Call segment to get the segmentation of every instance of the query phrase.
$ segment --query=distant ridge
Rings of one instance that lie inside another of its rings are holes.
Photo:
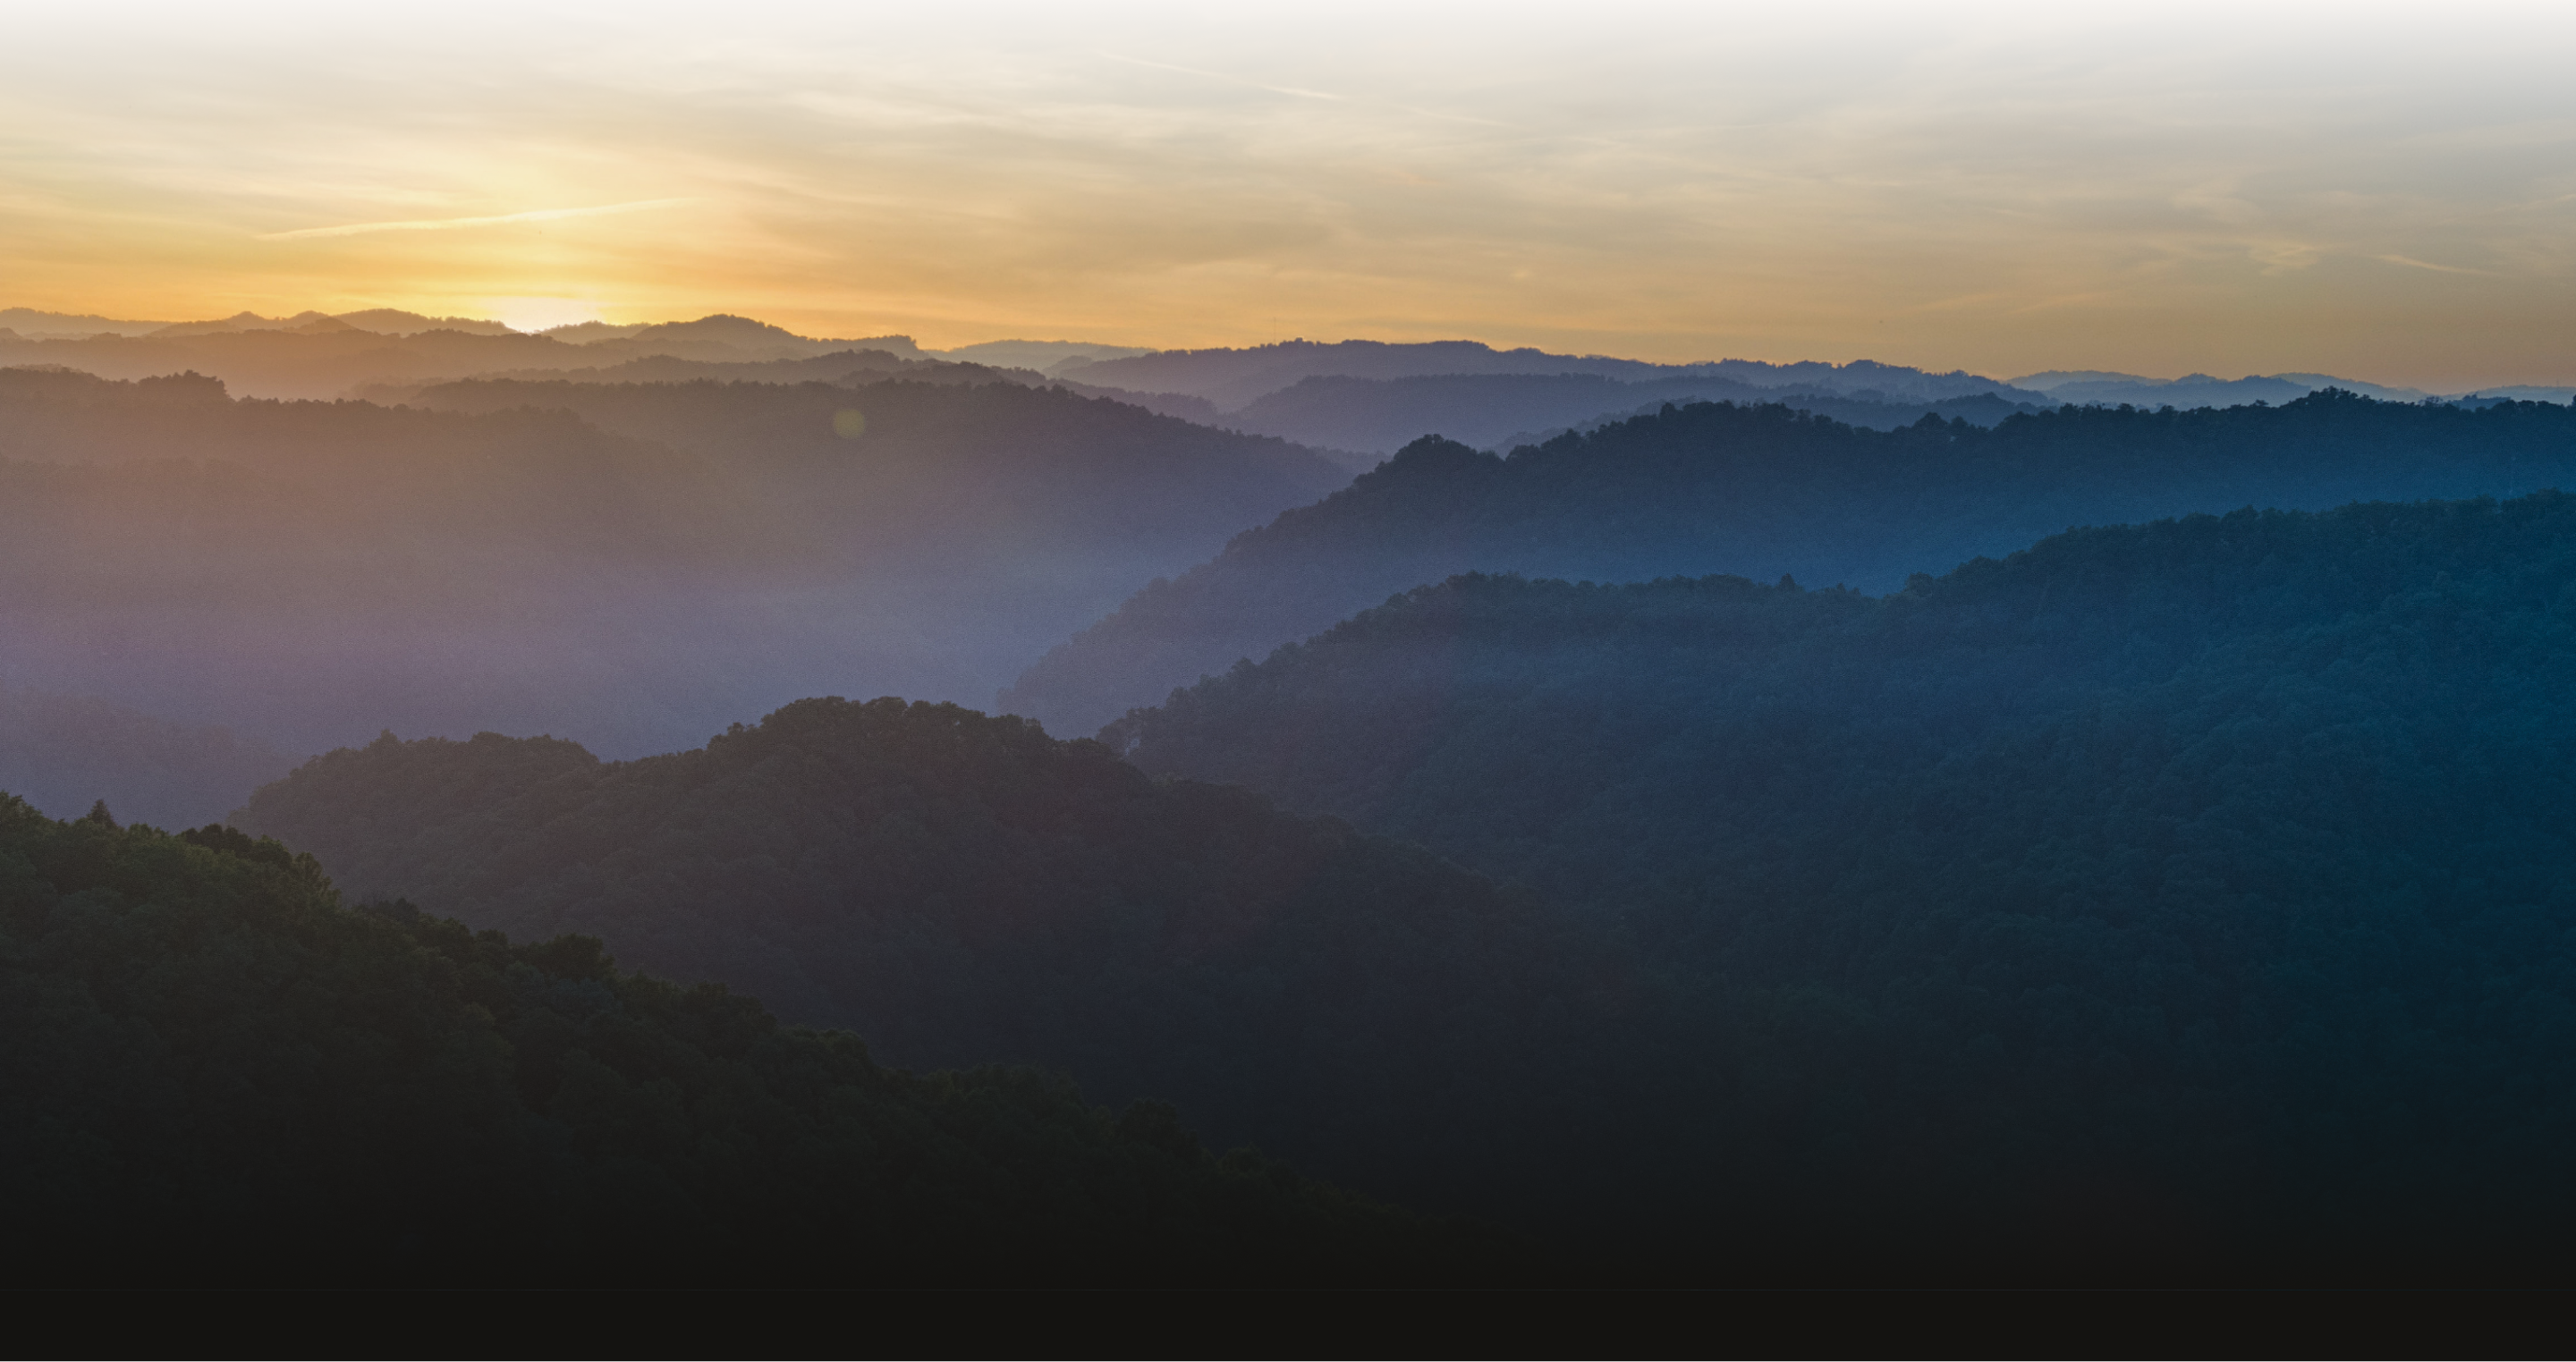
[[[357,329],[387,335],[406,335],[435,330],[459,331],[466,334],[499,336],[518,334],[514,329],[501,322],[457,316],[436,317],[390,308],[377,308],[335,315],[335,319]]]
[[[2319,373],[2280,373],[2227,380],[2199,372],[2169,380],[2111,371],[2042,371],[2009,380],[2013,386],[2043,393],[2054,402],[2109,405],[2172,406],[2182,409],[2249,405],[2258,401],[2281,404],[2331,387],[2386,401],[2501,399],[2565,402],[2576,396],[2576,387],[2517,385],[2442,396],[2412,387],[2394,387]]]
[[[1474,340],[1398,343],[1363,340],[1323,343],[1294,340],[1255,347],[1181,350],[1057,367],[1056,375],[1088,384],[1203,397],[1230,411],[1311,378],[1389,379],[1465,375],[1590,375],[1630,382],[1681,377],[1717,377],[1761,389],[1795,386],[1811,392],[1853,394],[1868,390],[1890,400],[1937,400],[1996,392],[2008,401],[2038,401],[2041,395],[1962,371],[1940,374],[1864,360],[1840,365],[1822,362],[1779,364],[1739,359],[1672,365],[1609,357],[1552,354],[1532,348],[1501,350]]]
[[[1157,353],[1149,347],[1118,346],[1068,341],[1037,341],[1012,339],[977,343],[934,353],[943,357],[1005,367],[1027,368],[1050,374],[1055,368]]]
[[[1887,432],[1859,429],[1775,403],[1681,404],[1499,456],[1427,436],[1332,496],[1239,536],[1215,559],[1135,594],[1115,612],[1044,656],[996,700],[996,708],[1037,718],[1057,733],[1088,732],[1172,690],[1313,633],[1411,586],[1474,570],[1605,582],[1728,573],[1883,591],[1982,554],[2004,554],[2060,529],[2254,505],[2314,509],[2359,500],[2508,495],[2567,484],[2576,471],[2576,421],[2567,408],[2528,404],[2477,411],[2321,393],[2276,407],[2164,412],[2073,406],[2007,417],[1991,427],[1938,418]]]
[[[336,399],[387,385],[412,385],[496,374],[596,369],[648,358],[731,364],[812,359],[841,352],[874,351],[914,360],[927,358],[908,336],[888,336],[858,340],[808,338],[766,323],[726,314],[633,328],[579,327],[541,334],[522,333],[494,323],[377,310],[349,315],[393,331],[369,330],[350,320],[309,312],[278,319],[245,312],[233,317],[160,326],[148,332],[0,335],[0,368],[64,367],[115,380],[195,372],[220,377],[240,396],[279,399]]]
[[[0,308],[0,329],[26,339],[43,339],[59,337],[83,337],[101,334],[142,335],[171,325],[165,321],[119,320],[91,314],[63,314],[21,307]]]

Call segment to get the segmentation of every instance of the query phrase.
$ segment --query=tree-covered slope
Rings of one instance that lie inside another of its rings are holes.
[[[996,703],[1064,732],[1088,731],[1179,686],[1318,631],[1401,590],[1469,570],[1615,582],[1720,572],[1885,590],[1976,556],[2004,554],[2071,525],[2116,523],[2251,505],[2314,509],[2355,500],[2515,494],[2576,477],[2576,409],[2524,403],[2478,411],[2384,403],[2327,392],[2284,407],[2188,411],[2073,409],[2007,418],[1993,428],[1929,421],[1893,432],[1858,429],[1777,406],[1693,404],[1497,457],[1426,440],[1329,498],[1239,537],[1212,561],[1145,590],[1034,665]]]
[[[802,701],[694,751],[612,765],[558,739],[392,740],[327,754],[256,795],[242,822],[312,850],[341,882],[520,936],[591,933],[636,966],[676,979],[721,981],[756,993],[797,1021],[854,1027],[891,1060],[919,1067],[1005,1058],[1069,1071],[1095,1096],[1168,1098],[1197,1127],[1417,1201],[1514,1211],[1584,1195],[1580,1175],[1519,1185],[1570,1138],[1561,1128],[1626,1061],[1603,1054],[1610,1018],[1638,1007],[1639,980],[1601,937],[1418,850],[1360,836],[1338,821],[1286,817],[1242,790],[1153,783],[1093,741],[1055,742],[1024,722],[923,703]]]
[[[0,1191],[9,1206],[15,1284],[941,1285],[1430,1280],[1499,1262],[1486,1243],[1344,1195],[1246,1151],[1210,1158],[1164,1107],[1090,1108],[1062,1080],[1011,1068],[917,1075],[881,1067],[855,1036],[785,1028],[748,997],[619,973],[594,940],[570,936],[524,946],[398,905],[346,910],[311,858],[221,827],[173,835],[95,817],[62,824],[0,796],[0,1087]]]
[[[2052,1175],[2148,1215],[2262,1226],[2408,1251],[2464,1231],[2521,1244],[2576,1193],[2559,1153],[2576,1124],[2576,730],[2576,499],[2547,492],[2516,500],[2236,514],[2065,534],[2001,562],[1981,560],[1883,599],[1717,578],[1612,587],[1474,576],[1421,590],[1118,724],[1110,736],[1147,770],[1252,785],[1296,809],[1337,812],[1630,925],[1738,1039],[1790,1018],[1744,1055],[1774,1071],[1819,1048],[1836,1058],[1805,1081],[1847,1099],[1840,1134],[1940,1183],[2030,1188]]]

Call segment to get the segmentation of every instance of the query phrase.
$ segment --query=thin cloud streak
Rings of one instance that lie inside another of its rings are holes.
[[[2381,254],[2372,258],[2389,263],[2442,273],[2481,276],[2491,276],[2493,272],[2464,267],[2442,265],[2395,254]]]
[[[1190,75],[1284,96],[1327,102],[1374,105],[1421,117],[1486,127],[1513,129],[1516,125],[1491,119],[1462,115],[1364,96],[1354,96],[1298,87],[1268,84],[1212,70],[1149,60],[1101,50],[1096,54],[1105,59],[1126,64]]]
[[[449,230],[518,223],[621,214],[684,205],[695,200],[683,197],[564,209],[534,210],[511,214],[456,218],[363,223],[309,228],[259,235],[260,240],[287,240],[344,237],[384,232]]]

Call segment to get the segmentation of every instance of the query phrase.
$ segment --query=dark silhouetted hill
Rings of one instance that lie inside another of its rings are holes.
[[[1151,782],[1095,742],[1055,742],[1022,721],[925,703],[805,700],[688,753],[606,764],[572,743],[550,739],[394,740],[329,753],[261,791],[238,816],[245,826],[311,847],[341,883],[527,938],[582,931],[650,973],[753,990],[794,1020],[857,1028],[893,1063],[927,1067],[1001,1058],[1069,1071],[1096,1100],[1157,1095],[1218,1140],[1252,1139],[1307,1166],[1424,1204],[1471,1204],[1487,1212],[1563,1214],[1599,1178],[1584,1169],[1531,1176],[1572,1156],[1593,1098],[1634,1060],[1632,1043],[1604,1040],[1612,1019],[1643,1006],[1639,983],[1606,942],[1417,849],[1359,836],[1339,821],[1287,817],[1244,791]]]
[[[918,1075],[880,1066],[857,1037],[783,1027],[752,998],[619,972],[595,939],[571,936],[521,945],[395,904],[347,910],[311,858],[216,825],[174,835],[94,817],[58,823],[0,796],[0,1082],[0,1193],[10,1206],[12,1279],[22,1285],[357,1286],[620,1286],[1074,1285],[1440,1282],[1509,1268],[1503,1245],[1351,1198],[1245,1149],[1213,1158],[1162,1104],[1094,1108],[1060,1078],[1003,1067]]]
[[[2562,1060],[2575,1026],[2576,733],[2562,711],[2576,668],[2576,499],[2546,492],[2513,501],[2354,506],[2324,514],[2249,511],[2070,534],[1876,598],[1720,577],[1613,586],[1475,576],[1420,590],[1129,718],[1110,734],[1149,773],[1250,785],[1299,810],[1337,813],[1615,921],[1710,1006],[1711,1065],[1737,1063],[1763,1102],[1806,1113],[1808,1139],[1928,1193],[1982,1189],[1994,1206],[2061,1196],[2068,1244],[2098,1215],[2145,1239],[2306,1241],[2319,1254],[2443,1256],[2429,1244],[2478,1244],[2489,1260],[2539,1252],[2576,1195],[2558,1150],[2576,1120],[2576,1080]]]
[[[1152,586],[1031,668],[996,704],[1078,733],[1190,681],[1319,630],[1402,589],[1465,571],[1506,571],[1576,580],[1627,581],[1718,572],[1883,590],[1981,554],[1998,555],[2065,528],[2243,506],[2323,507],[2363,498],[2406,499],[2523,492],[2576,478],[2576,410],[2512,403],[2481,411],[2389,403],[2324,392],[2284,407],[2175,412],[2076,408],[2010,417],[1991,428],[1934,420],[1887,432],[1855,428],[1774,405],[1707,404],[1677,407],[1498,457],[1427,439],[1319,504],[1287,513],[1181,577]]]

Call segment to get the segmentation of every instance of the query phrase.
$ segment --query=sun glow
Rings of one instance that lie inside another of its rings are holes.
[[[502,296],[477,299],[471,309],[478,315],[490,318],[521,332],[534,332],[606,319],[602,307],[595,299],[539,296]]]
[[[721,11],[641,4],[604,26],[593,11],[549,4],[443,6],[435,26],[309,5],[25,17],[0,59],[0,302],[81,312],[206,316],[398,304],[443,315],[526,298],[512,325],[744,312],[815,334],[909,333],[934,346],[1037,333],[1170,346],[1310,339],[1462,337],[1654,358],[1861,359],[2000,372],[2075,365],[2151,372],[2321,370],[2438,388],[2576,374],[2576,179],[2576,95],[2556,70],[2568,13],[2492,3],[2430,32],[2407,9],[2272,4],[2064,11],[2025,5],[1773,7],[1613,3],[1570,11],[1317,3],[1290,11],[1021,5],[902,13],[752,2]]]

